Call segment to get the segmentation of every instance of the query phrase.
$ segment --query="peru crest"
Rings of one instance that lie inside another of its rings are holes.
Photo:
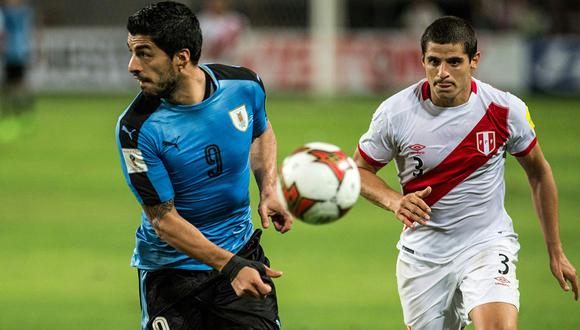
[[[483,132],[477,132],[476,136],[477,142],[477,150],[486,156],[494,152],[496,148],[496,144],[495,133],[494,131],[485,131]]]

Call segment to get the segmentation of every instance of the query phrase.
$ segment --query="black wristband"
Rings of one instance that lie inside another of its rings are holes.
[[[244,258],[234,255],[222,269],[220,273],[228,277],[231,282],[243,267],[250,267],[255,269],[259,272],[261,276],[266,276],[266,272],[265,267],[262,263],[248,260]]]

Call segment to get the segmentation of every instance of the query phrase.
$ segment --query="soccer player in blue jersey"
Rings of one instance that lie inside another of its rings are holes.
[[[291,229],[292,218],[279,201],[275,192],[276,177],[276,140],[265,111],[265,90],[260,78],[249,69],[216,64],[198,65],[202,41],[198,20],[187,6],[173,2],[159,2],[139,10],[128,19],[128,47],[131,54],[128,70],[140,84],[142,90],[119,118],[116,132],[122,167],[127,182],[144,210],[137,233],[132,265],[138,267],[143,329],[280,329],[275,288],[271,279],[281,276],[281,272],[271,269],[259,242],[261,231],[252,226],[248,188],[252,169],[260,191],[259,211],[263,228],[268,228],[271,220],[276,230],[284,233]]]

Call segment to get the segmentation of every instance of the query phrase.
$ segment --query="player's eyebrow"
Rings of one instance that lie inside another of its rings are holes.
[[[464,59],[461,57],[453,56],[455,57],[450,57],[445,59],[447,63],[448,62],[463,62]]]
[[[141,50],[145,49],[149,50],[153,48],[150,45],[146,44],[139,44],[134,47],[135,52],[137,50]],[[127,45],[127,46],[130,51],[131,51],[131,47],[128,42]]]

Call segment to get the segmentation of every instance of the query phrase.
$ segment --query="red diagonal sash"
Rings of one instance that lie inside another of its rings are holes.
[[[432,186],[432,193],[424,200],[429,206],[433,205],[474,172],[486,163],[493,156],[497,153],[499,149],[506,141],[509,135],[507,125],[508,109],[492,103],[488,108],[485,114],[482,118],[457,147],[439,164],[434,168],[404,185],[403,190],[405,194],[416,191],[424,190],[427,186]],[[481,132],[495,132],[495,139],[493,142],[495,149],[486,155],[478,149],[478,142],[481,143]]]

